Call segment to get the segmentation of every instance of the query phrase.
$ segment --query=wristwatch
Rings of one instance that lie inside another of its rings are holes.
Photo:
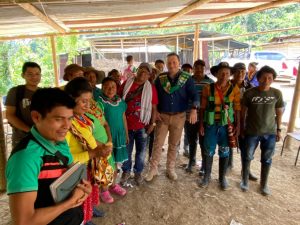
[[[278,130],[276,131],[281,132],[281,129],[279,128],[276,129]]]

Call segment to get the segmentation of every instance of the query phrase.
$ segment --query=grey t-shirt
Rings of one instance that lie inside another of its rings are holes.
[[[6,101],[5,104],[7,106],[12,106],[16,107],[16,114],[17,112],[17,108],[19,108],[20,115],[19,116],[17,115],[20,120],[30,127],[34,124],[33,123],[30,112],[30,107],[32,96],[35,92],[25,88],[22,94],[22,91],[20,91],[20,86],[18,86],[10,89],[7,95]],[[13,134],[12,138],[13,144],[13,148],[27,133],[14,127],[13,128]],[[20,101],[17,102],[17,93],[18,91],[21,95]]]
[[[276,122],[275,118],[276,114],[275,108],[282,108],[284,105],[281,91],[275,88],[271,88],[267,91],[261,91],[257,88],[259,87],[255,87],[250,89],[245,92],[242,100],[242,104],[248,108],[246,119],[246,128],[245,133],[248,135],[257,135],[272,134],[276,134]]]

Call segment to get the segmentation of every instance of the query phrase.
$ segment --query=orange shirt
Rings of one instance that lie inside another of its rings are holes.
[[[240,111],[241,109],[240,98],[240,91],[237,85],[235,85],[232,91],[228,97],[230,102],[233,102],[233,109],[237,111]],[[211,95],[210,88],[210,84],[209,84],[205,86],[203,90],[200,104],[200,108],[202,109],[206,109],[208,101],[208,97]],[[221,100],[216,90],[216,86],[215,89],[214,93],[215,103],[215,112],[220,112],[221,110]],[[231,83],[228,82],[226,89],[223,92],[223,93],[224,98],[226,94],[231,84]],[[215,114],[215,119],[218,120],[220,119],[220,114],[218,113]]]

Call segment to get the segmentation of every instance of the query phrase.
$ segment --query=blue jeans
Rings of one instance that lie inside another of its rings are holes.
[[[260,142],[261,156],[261,163],[264,165],[271,165],[272,163],[272,158],[275,152],[276,136],[275,134],[268,134],[270,135],[253,136],[247,135],[245,140],[246,148],[246,161],[250,161],[254,159],[254,154],[257,146]]]
[[[144,162],[146,150],[147,139],[147,135],[144,128],[143,129],[135,130],[129,130],[128,133],[129,138],[129,142],[127,146],[128,154],[128,160],[124,162],[122,168],[123,172],[127,172],[127,173],[131,172],[132,164],[132,155],[134,143],[135,141],[136,150],[134,168],[134,173],[140,174],[143,170],[144,166]]]
[[[212,157],[215,153],[216,146],[218,143],[219,147],[218,152],[220,158],[224,158],[229,157],[229,153],[228,134],[228,130],[227,125],[223,126],[215,124],[216,125],[205,125],[204,138],[204,146],[206,153],[206,155]]]

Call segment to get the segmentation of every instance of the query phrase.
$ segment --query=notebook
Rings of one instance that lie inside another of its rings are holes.
[[[61,176],[54,181],[50,186],[50,190],[55,203],[58,203],[65,200],[67,198],[68,198],[76,186],[80,183],[82,179],[87,179],[87,172],[86,165],[78,162],[71,167]]]

